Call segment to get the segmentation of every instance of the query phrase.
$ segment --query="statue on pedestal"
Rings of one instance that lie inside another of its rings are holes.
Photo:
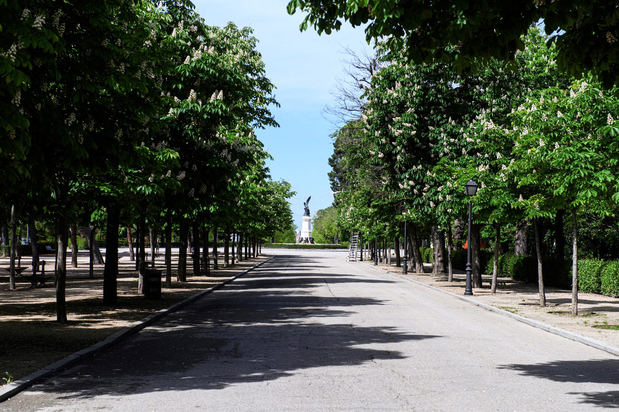
[[[311,219],[309,207],[309,203],[311,196],[304,202],[304,215],[302,218],[302,227],[300,235],[297,241],[299,243],[313,244],[314,240],[312,237]]]
[[[304,204],[304,216],[310,216],[309,202],[311,198],[311,196],[310,195]]]

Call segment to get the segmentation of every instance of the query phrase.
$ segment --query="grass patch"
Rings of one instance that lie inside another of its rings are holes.
[[[518,309],[512,307],[504,306],[499,306],[498,308],[514,314],[516,314],[518,313]]]
[[[612,330],[619,330],[619,325],[617,324],[608,324],[608,321],[598,322],[595,324],[590,326],[597,329]]]
[[[619,325],[601,325],[597,324],[599,325],[594,325],[592,326],[593,328],[609,330],[619,330]]]

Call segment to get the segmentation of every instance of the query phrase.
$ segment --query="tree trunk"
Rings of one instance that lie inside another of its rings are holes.
[[[165,238],[165,264],[166,270],[165,274],[166,280],[166,287],[171,287],[172,269],[172,215],[170,210],[166,210],[166,215]]]
[[[146,232],[146,228],[145,215],[141,215],[139,222],[139,237],[138,241],[139,249],[139,263],[138,270],[142,270],[141,269],[146,260],[146,247],[145,242]]]
[[[537,262],[538,280],[538,289],[540,306],[546,306],[546,301],[544,283],[543,276],[542,253],[541,237],[540,234],[539,222],[535,219],[534,223],[535,241]]]
[[[94,278],[94,262],[95,258],[94,241],[94,231],[90,227],[88,233],[89,255],[89,278]]]
[[[33,275],[32,280],[32,286],[36,286],[36,279],[39,263],[38,234],[36,228],[35,223],[32,217],[30,217],[29,222],[29,226],[31,227],[30,234],[31,240],[32,262],[32,271]]]
[[[573,316],[578,316],[578,275],[577,260],[578,256],[577,249],[577,223],[576,208],[572,212],[572,267],[572,305],[571,312]]]
[[[239,262],[243,261],[243,234],[241,233],[239,233],[239,235],[237,247],[237,257]]]
[[[188,227],[187,240],[187,250],[188,254],[192,254],[192,232],[189,230],[192,228]]]
[[[0,233],[2,241],[2,257],[7,257],[9,254],[10,245],[8,229],[6,225],[2,225],[0,228]]]
[[[127,229],[127,238],[129,249],[130,262],[131,261],[135,261],[135,257],[133,240],[132,238],[131,227],[127,225],[126,231]]]
[[[424,273],[423,262],[416,237],[416,228],[412,224],[408,224],[409,228],[407,235],[409,236],[408,242],[410,250],[409,256],[413,257],[415,269],[415,273]]]
[[[140,245],[139,241],[141,234],[141,230],[139,221],[138,221],[136,229],[136,234],[135,239],[136,237],[136,242],[135,249],[136,247],[135,253],[136,257],[135,262],[135,271],[139,270],[140,262]]]
[[[396,236],[394,240],[394,249],[395,253],[396,267],[401,267],[401,263],[400,246],[400,241],[399,236]]]
[[[433,251],[434,260],[433,265],[433,276],[441,275],[445,273],[444,250],[444,242],[443,237],[439,231],[437,226],[432,226],[431,231],[432,235]]]
[[[528,229],[528,222],[524,219],[519,222],[514,237],[514,254],[518,256],[525,256],[528,252],[528,239],[527,235]]]
[[[245,260],[248,260],[249,258],[249,240],[250,238],[248,234],[245,234],[244,238],[245,244]]]
[[[230,246],[229,239],[229,234],[226,230],[224,241],[224,266],[227,267],[231,264],[229,260],[230,256],[229,251]]]
[[[214,226],[213,231],[213,269],[216,270],[218,269],[218,233],[217,226]]]
[[[156,253],[155,249],[156,245],[156,234],[153,228],[151,226],[149,229],[149,244],[150,248],[151,266],[153,268],[155,268],[156,258]]]
[[[192,255],[193,267],[193,272],[194,276],[198,276],[201,272],[200,257],[200,253],[199,230],[199,225],[196,223],[194,223],[193,228],[193,251]]]
[[[61,323],[67,323],[66,298],[66,263],[67,241],[67,235],[66,220],[64,216],[60,216],[57,221],[56,235],[57,245],[56,274],[56,279],[55,283],[56,287],[56,307],[57,321]]]
[[[208,252],[209,246],[209,231],[205,226],[203,229],[203,262],[205,270],[205,276],[209,276],[210,272],[209,263],[209,250]]]
[[[496,232],[495,239],[494,252],[493,269],[491,285],[491,292],[492,294],[496,293],[498,273],[498,269],[500,246],[500,232],[501,228],[499,224],[495,225]]]
[[[77,226],[74,222],[70,228],[70,234],[71,234],[70,238],[71,246],[72,250],[71,263],[74,268],[78,268],[78,256],[77,233]]]
[[[10,211],[10,257],[9,280],[9,290],[15,290],[16,286],[15,281],[15,264],[17,241],[16,223],[15,212],[15,205],[13,204]]]
[[[235,263],[235,249],[236,233],[233,233],[232,236],[231,255],[231,264],[234,265]]]
[[[359,244],[361,245],[360,252],[360,261],[363,261],[364,248],[364,244],[363,239],[361,234],[359,234]]]
[[[182,282],[186,282],[187,249],[188,227],[187,223],[183,218],[181,221],[179,233],[179,239],[180,241],[178,257],[178,266],[177,281]]]
[[[106,242],[106,255],[104,271],[103,300],[106,305],[115,305],[117,301],[117,288],[118,266],[118,235],[120,212],[118,205],[114,203],[108,204],[107,213]]]
[[[453,240],[452,242],[451,226],[448,226],[446,233],[447,252],[448,272],[448,280],[449,282],[453,282],[453,273],[452,256]]]
[[[472,288],[482,288],[482,278],[480,256],[480,225],[473,223],[471,229],[471,245],[468,246],[471,247],[472,279]]]

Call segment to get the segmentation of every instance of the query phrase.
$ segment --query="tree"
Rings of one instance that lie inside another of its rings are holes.
[[[543,90],[540,97],[530,97],[514,114],[514,161],[508,169],[522,193],[518,204],[529,218],[553,217],[559,210],[569,210],[572,216],[572,238],[573,242],[572,265],[572,315],[578,314],[577,240],[579,215],[585,211],[594,212],[600,215],[609,215],[619,201],[619,180],[616,173],[619,163],[619,146],[617,138],[619,131],[615,123],[619,109],[617,88],[606,91],[593,78],[575,82],[568,90],[555,87]],[[540,305],[545,303],[540,290]],[[539,248],[539,234],[536,240]]]
[[[543,19],[547,35],[558,33],[550,41],[556,43],[559,52],[558,62],[561,69],[571,74],[580,74],[591,70],[600,75],[607,85],[619,81],[619,50],[616,46],[619,20],[615,2],[611,0],[585,1],[564,0],[551,2],[531,0],[520,2],[496,2],[480,4],[474,1],[448,2],[433,2],[418,0],[291,0],[287,5],[290,15],[298,10],[307,14],[300,26],[303,31],[312,26],[320,33],[329,33],[340,28],[344,20],[354,27],[364,25],[367,41],[385,39],[389,48],[396,54],[405,49],[411,61],[417,63],[439,61],[453,63],[460,70],[474,67],[476,58],[486,59],[492,57],[513,61],[516,51],[523,48],[521,36],[527,33],[528,27]]]
[[[325,209],[318,210],[313,220],[313,226],[312,235],[317,243],[332,243],[336,244],[339,243],[340,235],[339,237],[340,231],[337,218],[337,209],[332,206]]]

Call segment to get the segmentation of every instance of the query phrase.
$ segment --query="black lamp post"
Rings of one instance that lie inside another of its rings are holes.
[[[476,194],[477,188],[477,184],[473,180],[469,180],[465,186],[466,191],[466,195],[469,196],[468,211],[468,224],[467,247],[466,277],[466,282],[464,295],[473,295],[472,286],[472,281],[471,276],[472,276],[471,253],[471,236],[472,214],[472,203],[470,198]]]
[[[408,251],[407,244],[407,223],[405,219],[404,224],[404,248],[403,267],[403,274],[407,274],[408,270],[407,265],[407,255]]]

